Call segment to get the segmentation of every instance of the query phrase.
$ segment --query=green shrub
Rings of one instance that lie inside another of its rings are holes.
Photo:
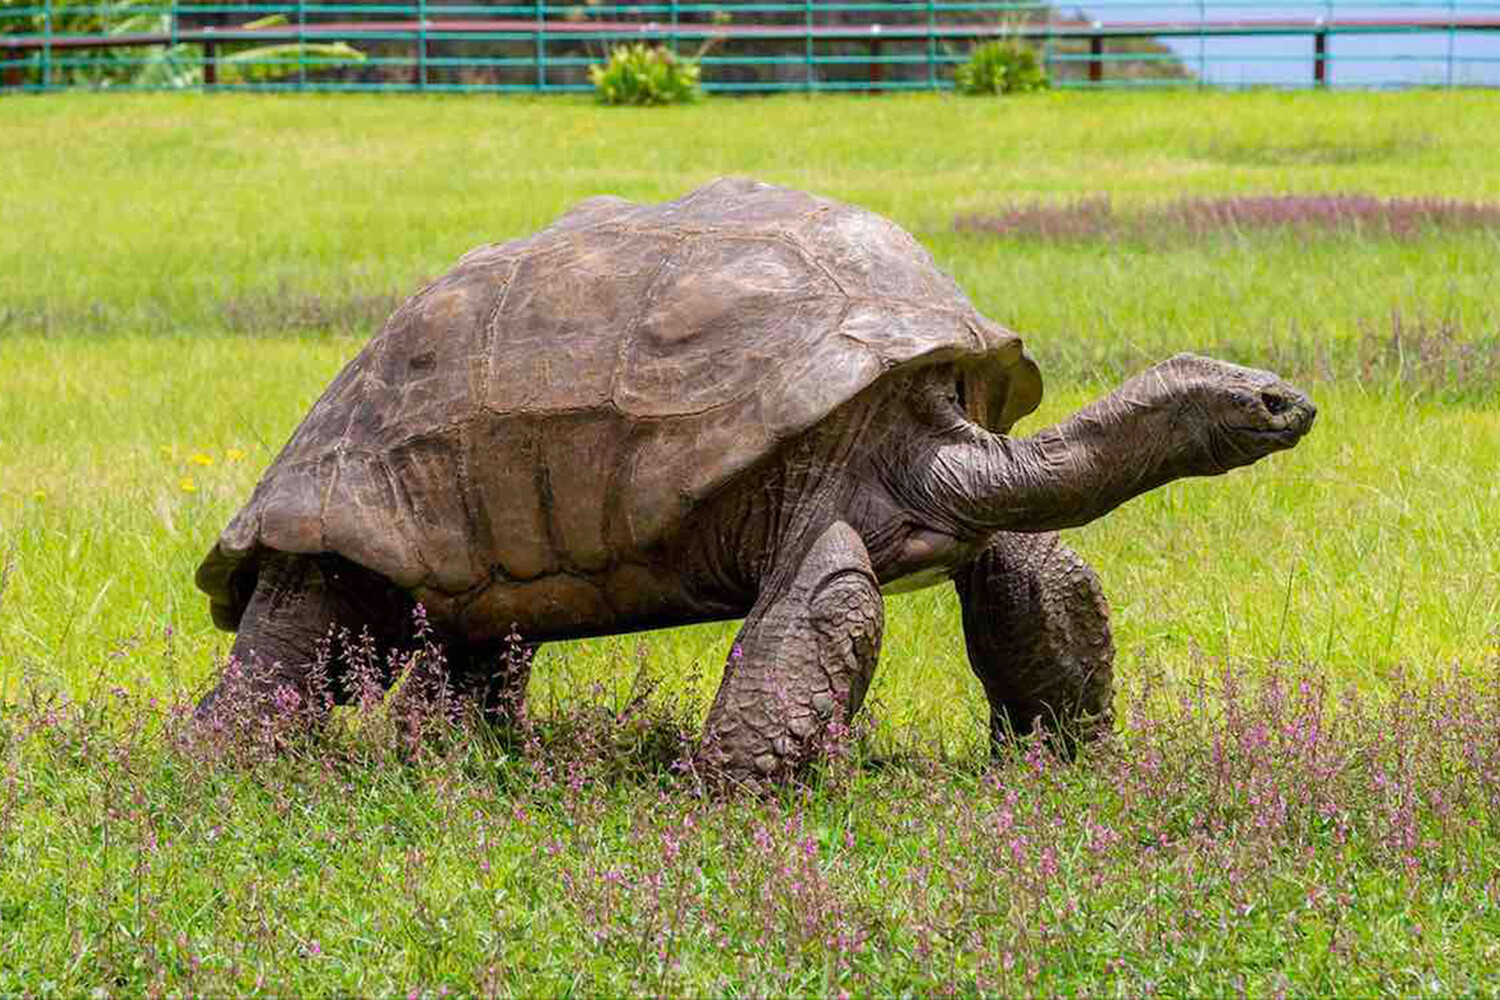
[[[181,43],[163,46],[85,50],[51,67],[48,83],[92,88],[135,87],[154,89],[181,89],[203,86],[204,51],[201,45]],[[296,75],[302,67],[312,73],[337,64],[363,63],[365,55],[343,42],[321,43],[293,42],[260,45],[221,45],[218,63],[219,83],[231,84],[264,82]],[[55,34],[104,34],[165,33],[171,30],[172,12],[156,0],[52,0],[50,26]],[[29,17],[0,17],[0,33],[41,33],[48,24],[46,12],[37,3]],[[287,16],[276,14],[235,26],[247,29],[278,27],[289,24]],[[28,68],[30,82],[41,83],[41,58],[32,56]],[[14,0],[0,0],[0,10],[15,6]]]
[[[1049,80],[1035,49],[1015,39],[993,41],[978,46],[971,51],[968,61],[956,70],[956,82],[959,90],[969,95],[985,95],[1028,92],[1048,88]]]
[[[703,95],[699,85],[700,66],[696,60],[682,58],[664,46],[649,47],[643,43],[615,46],[604,65],[593,64],[588,71],[600,101],[607,104],[624,105],[654,105],[694,102]]]

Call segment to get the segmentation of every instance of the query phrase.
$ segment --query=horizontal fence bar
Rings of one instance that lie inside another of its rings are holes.
[[[75,3],[33,0],[0,10],[0,94],[70,88],[260,90],[431,90],[441,92],[588,92],[588,70],[620,43],[664,44],[701,63],[703,89],[716,93],[822,90],[898,91],[947,88],[974,46],[987,41],[1036,46],[1055,86],[1171,86],[1212,81],[1218,61],[1251,68],[1285,66],[1295,74],[1282,85],[1327,85],[1341,83],[1337,69],[1435,66],[1442,69],[1441,80],[1357,78],[1360,86],[1422,82],[1500,84],[1500,0],[1371,0],[1344,16],[1333,1],[1300,5],[1252,0],[1225,6],[1202,0],[1163,0],[1155,4],[1102,0],[1071,15],[1039,3],[900,0],[889,2],[562,4],[345,3]],[[1299,39],[1306,49],[1209,55],[1208,47]],[[1382,39],[1403,49],[1373,53],[1347,47]],[[1421,51],[1423,39],[1445,39],[1442,50]],[[1483,51],[1459,51],[1460,40],[1488,45]],[[1196,42],[1197,54],[1171,46]],[[1312,13],[1288,15],[1292,6]]]
[[[1444,31],[1500,33],[1500,17],[1451,24],[1395,25],[1293,21],[1258,24],[1233,23],[1210,25],[1162,22],[1095,24],[1068,22],[1016,26],[962,25],[925,29],[896,26],[872,33],[865,28],[825,27],[798,29],[791,26],[767,25],[729,29],[683,25],[675,29],[662,25],[552,25],[525,28],[521,22],[413,22],[308,24],[304,27],[235,28],[101,34],[30,34],[0,35],[0,48],[29,51],[45,48],[101,49],[172,44],[239,43],[259,44],[292,40],[409,40],[424,36],[430,39],[531,40],[540,37],[586,41],[660,40],[672,36],[702,40],[798,40],[868,42],[872,40],[905,41],[924,39],[931,35],[958,40],[993,38],[1039,39],[1045,37],[1069,39],[1187,37],[1218,38],[1326,34],[1358,35]]]

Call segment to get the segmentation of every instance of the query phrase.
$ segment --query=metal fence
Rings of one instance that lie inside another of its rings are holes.
[[[879,91],[946,88],[975,44],[998,38],[1035,46],[1055,86],[1284,85],[1500,85],[1500,0],[1389,0],[1383,3],[1288,3],[1275,0],[1090,0],[1087,11],[1038,3],[929,0],[851,3],[839,2],[603,3],[586,0],[491,5],[433,0],[399,3],[343,1],[191,4],[143,1],[0,0],[0,93],[51,91],[65,88],[250,90],[589,91],[588,67],[601,61],[613,46],[633,41],[664,45],[700,63],[708,92]]]

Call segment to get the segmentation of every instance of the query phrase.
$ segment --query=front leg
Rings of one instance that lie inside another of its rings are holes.
[[[199,703],[193,715],[201,722],[211,722],[216,715],[268,717],[291,712],[320,720],[332,704],[356,700],[363,681],[346,675],[355,660],[383,692],[389,681],[387,651],[410,645],[413,601],[384,578],[334,555],[299,555],[271,552],[262,557],[250,602],[242,615],[231,654],[232,665]],[[324,647],[343,630],[349,636]],[[320,666],[332,676],[315,677]],[[368,636],[368,662],[362,637]]]
[[[1095,573],[1054,534],[997,534],[978,557],[955,573],[971,667],[983,685],[989,703],[992,746],[998,748],[1013,735],[1031,734],[1038,726],[1063,737],[1062,748],[1070,754],[1077,741],[1091,739],[1109,731],[1112,723],[1112,668],[1114,653],[1107,603]]]
[[[707,774],[759,788],[764,781],[784,779],[815,754],[818,738],[832,722],[847,724],[860,707],[872,677],[883,632],[883,604],[865,546],[851,526],[839,521],[827,528],[795,566],[779,567],[744,623],[726,665],[724,678],[708,717],[698,762]]]

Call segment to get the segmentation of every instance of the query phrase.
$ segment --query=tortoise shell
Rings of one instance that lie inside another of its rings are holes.
[[[262,552],[336,553],[405,587],[458,595],[499,577],[525,581],[559,569],[587,573],[663,542],[695,506],[888,373],[917,364],[958,362],[983,375],[984,392],[970,395],[971,414],[998,433],[1035,408],[1042,394],[1039,376],[1016,335],[981,316],[910,234],[876,214],[805,193],[742,179],[721,179],[672,202],[644,206],[613,197],[593,197],[532,237],[476,249],[402,305],[323,393],[211,550],[196,575],[220,627],[236,628],[251,592]]]

